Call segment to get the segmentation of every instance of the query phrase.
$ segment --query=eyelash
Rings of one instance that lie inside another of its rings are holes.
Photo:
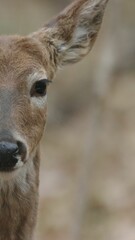
[[[46,95],[47,89],[47,85],[52,82],[53,81],[51,81],[47,79],[42,79],[40,80],[35,82],[32,87],[30,93],[31,97],[42,97]]]

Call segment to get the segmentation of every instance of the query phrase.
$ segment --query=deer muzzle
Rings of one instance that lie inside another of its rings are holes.
[[[3,172],[11,171],[15,170],[20,167],[23,166],[24,161],[26,154],[26,149],[23,143],[19,141],[11,140],[9,141],[5,140],[1,140],[0,143],[0,171],[5,171]]]

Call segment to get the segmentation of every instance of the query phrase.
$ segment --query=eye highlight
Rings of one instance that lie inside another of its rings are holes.
[[[33,85],[30,92],[31,97],[42,97],[46,95],[47,89],[47,85],[52,81],[45,79],[41,79],[43,80],[36,81]]]

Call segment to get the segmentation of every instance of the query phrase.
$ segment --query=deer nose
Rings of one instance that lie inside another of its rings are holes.
[[[1,141],[0,144],[0,171],[6,171],[13,170],[16,165],[20,160],[19,159],[19,157],[21,157],[21,161],[23,160],[23,156],[24,156],[25,149],[22,143],[20,142],[15,142]]]

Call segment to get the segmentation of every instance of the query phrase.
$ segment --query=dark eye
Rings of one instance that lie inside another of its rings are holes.
[[[33,85],[30,93],[31,97],[42,97],[46,95],[47,87],[47,85],[52,81],[50,81],[46,79],[42,79],[44,80],[40,80],[34,83]]]

